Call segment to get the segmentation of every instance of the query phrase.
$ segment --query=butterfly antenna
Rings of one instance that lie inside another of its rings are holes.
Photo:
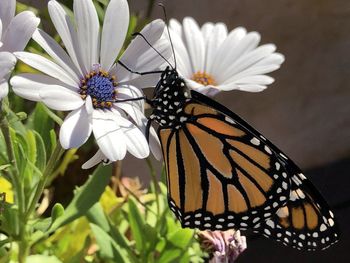
[[[167,30],[169,37],[170,42],[173,54],[174,60],[175,68],[176,70],[177,65],[175,53],[172,39],[170,34],[169,27],[169,22],[167,16],[166,10],[164,5],[162,3],[158,3],[158,5],[162,8],[164,15],[164,17],[166,22]]]
[[[138,36],[142,37],[147,44],[161,57],[173,68],[173,67],[169,61],[156,49],[153,46],[146,38],[146,37],[141,34],[142,33],[137,32],[132,34],[133,37]]]

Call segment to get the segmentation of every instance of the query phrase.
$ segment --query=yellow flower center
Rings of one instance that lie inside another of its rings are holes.
[[[195,73],[194,73],[191,79],[205,86],[212,85],[216,85],[216,83],[213,77],[207,73],[206,72],[198,71]]]

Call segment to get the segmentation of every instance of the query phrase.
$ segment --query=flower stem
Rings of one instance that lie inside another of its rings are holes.
[[[158,183],[156,176],[156,173],[152,163],[149,157],[148,159],[147,157],[146,161],[148,166],[150,170],[151,175],[154,186],[156,199],[157,211],[157,215],[161,214],[160,213],[160,203],[159,199],[160,191]]]

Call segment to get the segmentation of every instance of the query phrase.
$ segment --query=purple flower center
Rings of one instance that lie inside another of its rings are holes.
[[[110,77],[109,73],[100,70],[98,71],[93,71],[86,75],[84,79],[81,80],[80,91],[81,96],[84,100],[88,95],[91,97],[94,108],[107,109],[111,108],[116,98],[116,89],[117,83],[114,76]]]

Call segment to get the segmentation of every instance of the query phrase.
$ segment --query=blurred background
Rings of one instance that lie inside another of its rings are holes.
[[[257,0],[178,0],[165,2],[169,18],[181,20],[186,16],[193,16],[201,26],[205,22],[224,22],[230,30],[238,26],[243,26],[249,31],[258,31],[262,37],[261,43],[276,43],[278,52],[285,54],[286,60],[279,71],[269,74],[277,80],[265,91],[260,93],[232,92],[219,94],[216,99],[246,120],[284,151],[301,167],[323,195],[333,209],[340,224],[341,240],[338,244],[323,252],[311,253],[304,253],[287,248],[267,239],[248,235],[248,250],[239,258],[239,262],[350,262],[349,248],[350,244],[350,86],[350,2],[345,0],[312,0],[304,1],[282,0],[277,1],[267,0],[263,1]],[[129,0],[130,10],[141,17],[164,18],[160,8],[155,5],[159,1]],[[146,163],[129,156],[123,163],[122,169],[124,174],[144,177],[145,182],[149,181]],[[34,6],[45,9],[47,1],[21,0]],[[72,1],[60,1],[68,3]],[[149,8],[153,4],[155,8]]]

